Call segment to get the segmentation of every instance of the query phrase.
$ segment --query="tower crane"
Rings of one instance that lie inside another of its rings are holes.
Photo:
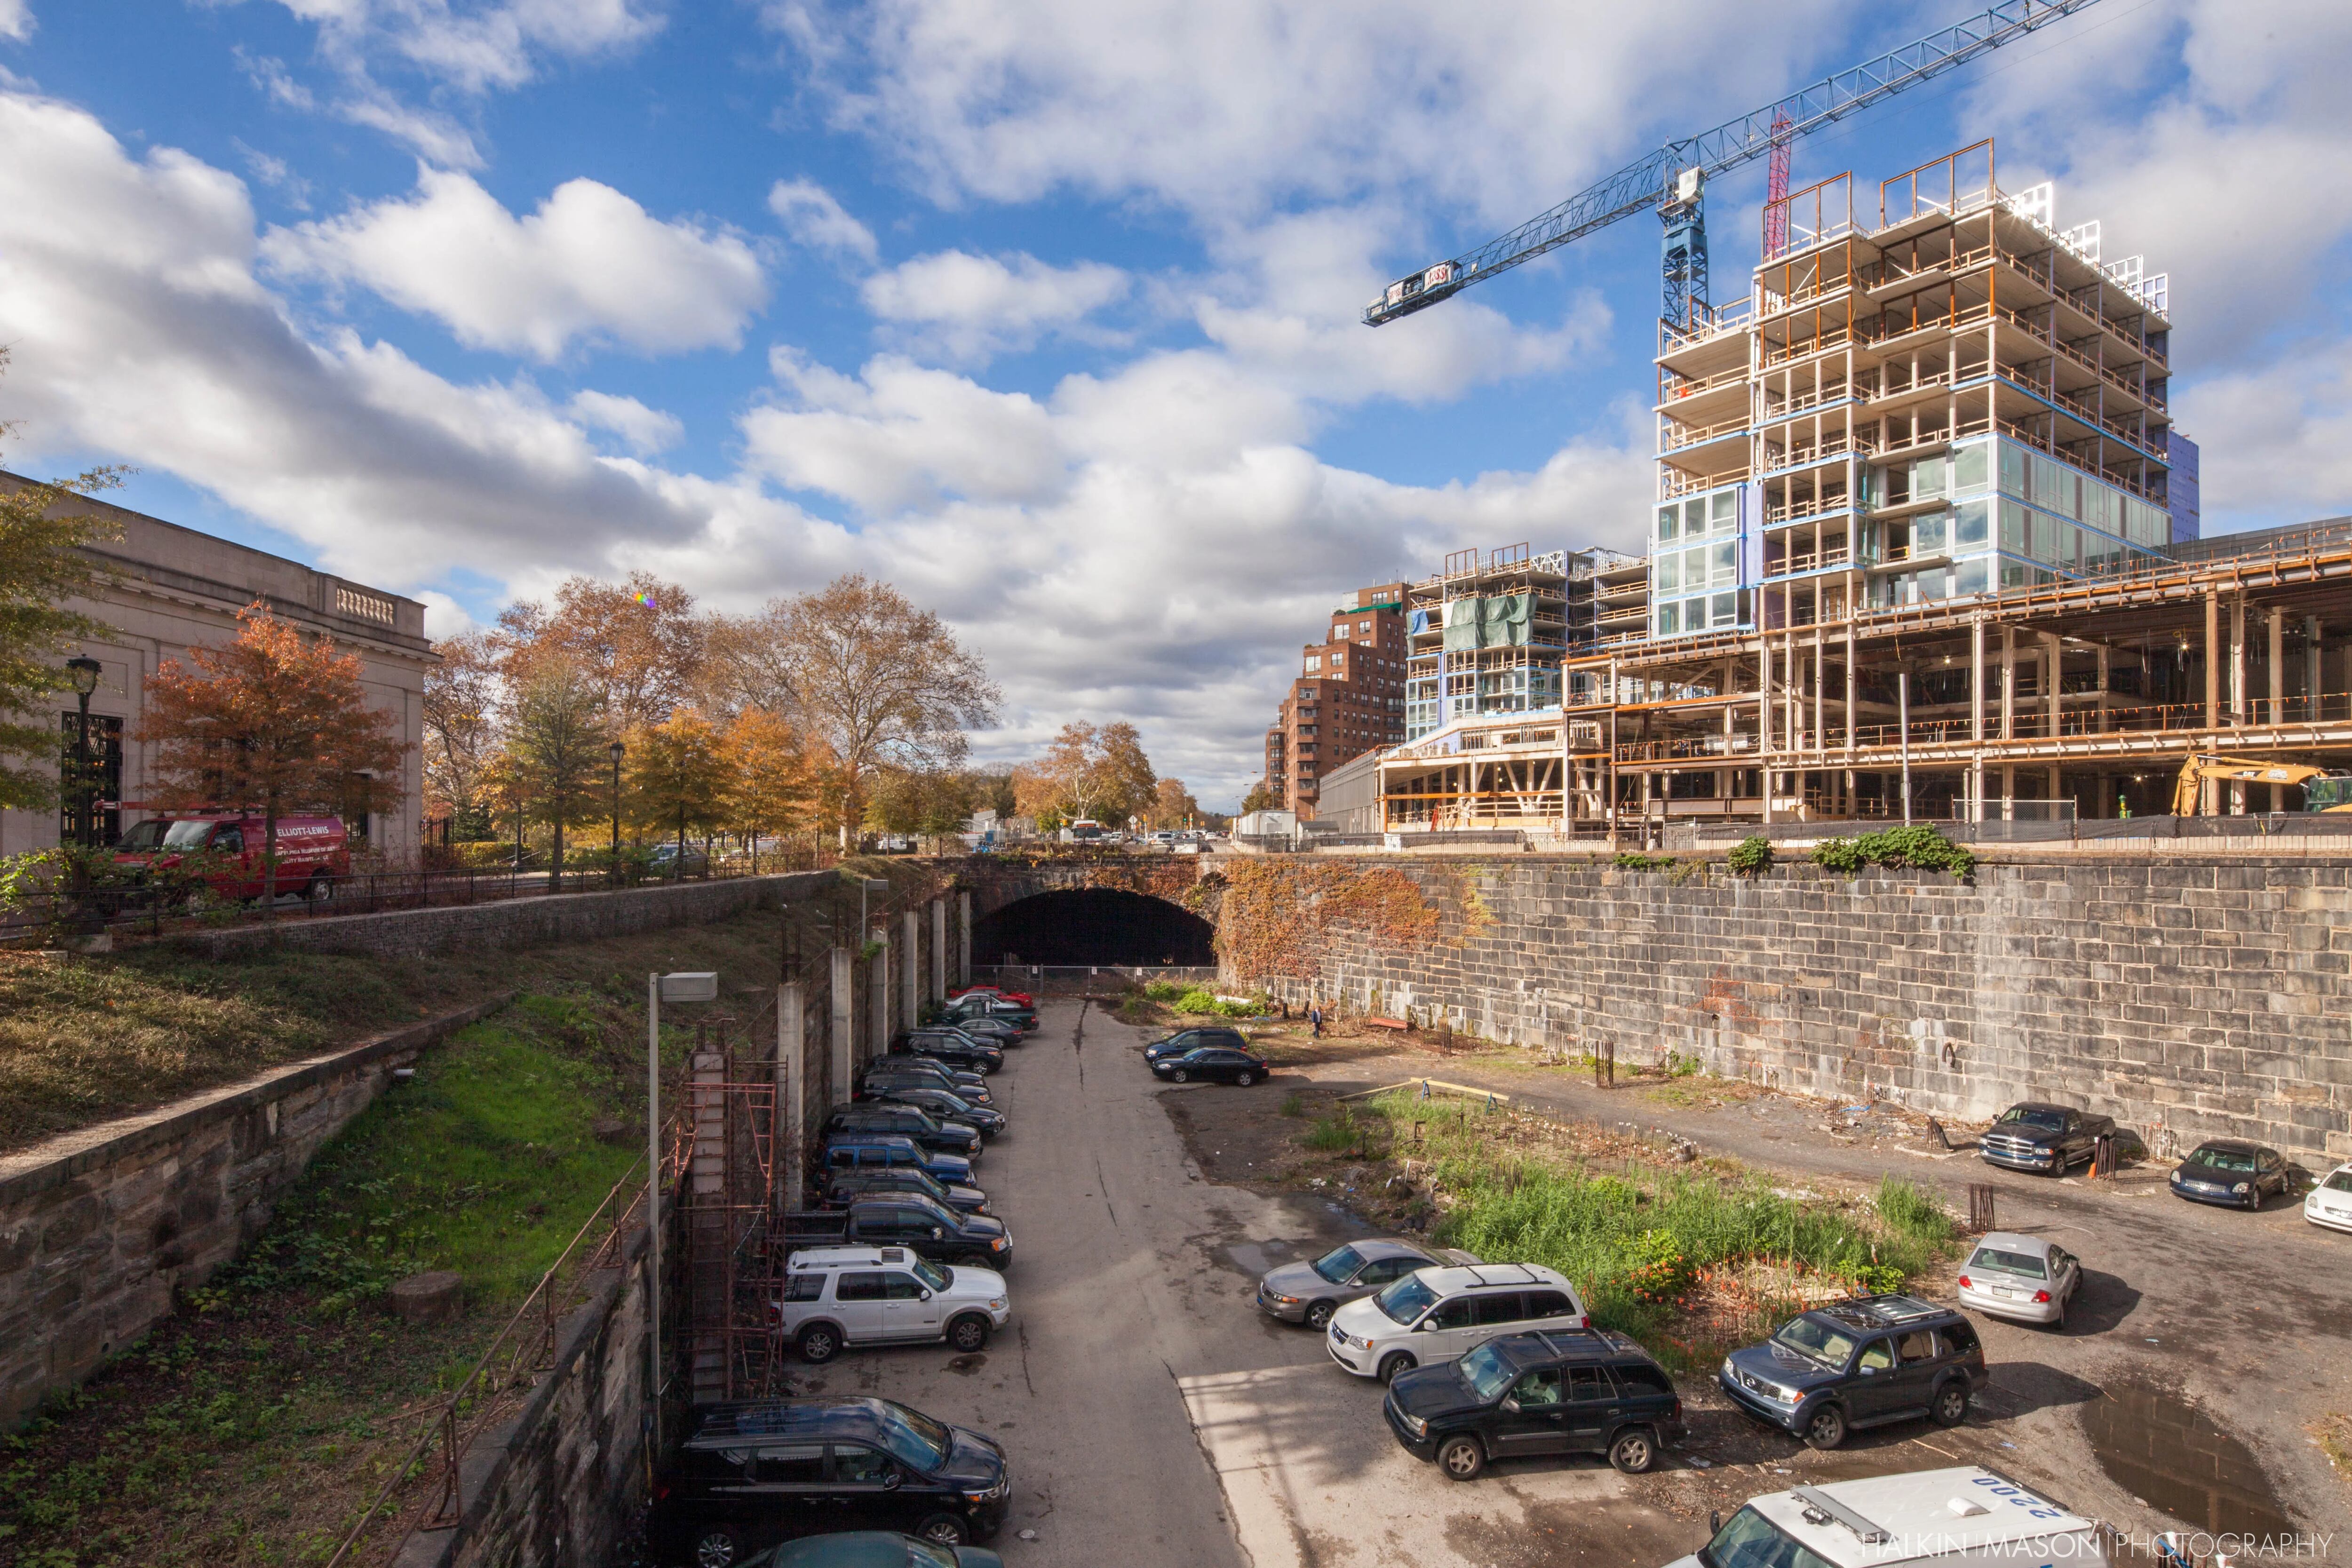
[[[1364,310],[1364,322],[1375,327],[1427,308],[1476,282],[1528,261],[1647,208],[1657,207],[1664,226],[1661,265],[1665,321],[1689,323],[1707,304],[1707,248],[1704,217],[1706,182],[1762,156],[1774,159],[1772,200],[1785,200],[1788,150],[1794,141],[2096,4],[2096,0],[2001,0],[1981,14],[1801,89],[1782,100],[1697,135],[1668,143],[1535,218],[1471,251],[1398,280]]]

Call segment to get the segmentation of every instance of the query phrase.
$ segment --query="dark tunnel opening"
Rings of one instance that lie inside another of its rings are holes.
[[[1212,966],[1216,963],[1212,942],[1213,928],[1204,920],[1164,900],[1118,889],[1089,889],[1049,891],[1022,899],[978,920],[972,928],[973,963],[982,964],[1003,963]]]

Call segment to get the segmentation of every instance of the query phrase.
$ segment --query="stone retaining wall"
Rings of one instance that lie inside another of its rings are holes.
[[[0,1431],[18,1426],[49,1393],[76,1385],[111,1352],[132,1343],[173,1310],[177,1289],[201,1284],[263,1230],[276,1201],[323,1144],[384,1090],[394,1073],[446,1035],[505,1005],[503,995],[138,1116],[80,1130],[0,1160]]]
[[[838,879],[835,872],[825,870],[499,900],[467,905],[254,923],[184,935],[173,939],[215,957],[266,945],[389,957],[423,957],[453,951],[502,951],[625,935],[681,925],[709,923],[812,896]]]
[[[1338,862],[1341,877],[1401,872],[1443,913],[1439,935],[1422,946],[1380,942],[1349,923],[1304,921],[1303,976],[1276,980],[1275,993],[1298,1003],[1313,991],[1354,1011],[1418,1015],[1503,1043],[1583,1051],[1607,1040],[1629,1061],[1676,1052],[1719,1074],[1841,1099],[1880,1095],[1929,1112],[1982,1120],[2019,1099],[2040,1098],[2100,1110],[2141,1131],[2157,1148],[2226,1134],[2269,1142],[2318,1168],[2352,1156],[2352,868],[2300,859],[2264,863],[1985,864],[1967,884],[1940,874],[1872,872],[1849,880],[1799,863],[1744,880],[1716,866],[1677,883],[1668,875],[1530,856],[1434,863],[1391,856]],[[1234,907],[1229,896],[1221,908],[1221,952]],[[1281,875],[1279,859],[1235,875]]]

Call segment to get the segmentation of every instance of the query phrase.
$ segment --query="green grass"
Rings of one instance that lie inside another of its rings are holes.
[[[1401,1093],[1370,1100],[1361,1119],[1423,1124],[1419,1155],[1432,1159],[1437,1183],[1464,1200],[1441,1221],[1435,1239],[1486,1257],[1548,1265],[1575,1280],[1597,1322],[1654,1343],[1673,1316],[1672,1304],[1700,1269],[1756,1260],[1782,1260],[1869,1289],[1892,1289],[1934,1262],[1950,1243],[1953,1222],[1931,1195],[1894,1176],[1884,1180],[1869,1212],[1860,1214],[1780,1196],[1756,1177],[1728,1184],[1712,1174],[1665,1173],[1634,1178],[1563,1167],[1507,1153],[1486,1133],[1486,1115],[1468,1107],[1438,1107]],[[1307,1136],[1310,1147],[1333,1148],[1341,1121],[1319,1121]],[[1356,1127],[1349,1123],[1344,1147],[1356,1143]]]

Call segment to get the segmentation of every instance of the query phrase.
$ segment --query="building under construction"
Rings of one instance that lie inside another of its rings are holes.
[[[2104,261],[2096,222],[2060,230],[2051,185],[2004,195],[1989,142],[1885,182],[1860,205],[1845,174],[1767,205],[1762,257],[1747,298],[1660,325],[1657,485],[1643,571],[1612,563],[1615,600],[1645,587],[1646,618],[1628,627],[1622,609],[1568,647],[1555,710],[1415,725],[1381,766],[1383,826],[1607,829],[1707,816],[1747,820],[2150,815],[2172,810],[2176,774],[2200,754],[2338,765],[2352,762],[2352,528],[2336,524],[2200,542],[2193,447],[2169,428],[2167,282],[2134,258]],[[2202,812],[2294,809],[2304,803],[2294,784],[2249,784],[2215,769],[2194,794]]]

